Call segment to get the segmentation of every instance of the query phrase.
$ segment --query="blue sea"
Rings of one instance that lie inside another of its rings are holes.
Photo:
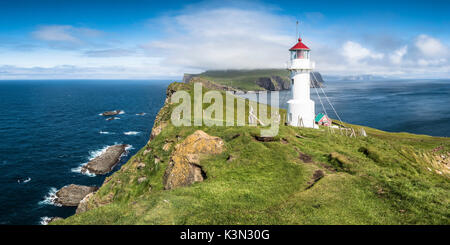
[[[51,199],[56,190],[68,184],[100,185],[106,176],[92,176],[81,174],[79,170],[80,166],[99,154],[108,146],[120,143],[132,145],[127,156],[123,156],[115,171],[143,146],[148,140],[155,116],[163,104],[168,81],[115,81],[84,80],[80,81],[0,81],[0,204],[0,224],[39,224],[48,217],[66,217],[75,213],[75,208],[54,206]],[[450,137],[450,80],[396,80],[394,81],[327,81],[324,89],[343,121],[363,125],[394,132],[400,131]],[[99,114],[108,110],[124,110],[117,120],[107,121]],[[285,108],[289,95],[288,90],[280,93],[281,107]],[[316,102],[316,112],[322,112],[322,108],[313,88],[310,95]],[[325,108],[331,117],[335,117],[330,106],[326,104]]]
[[[128,155],[122,158],[116,169],[147,143],[156,114],[163,105],[165,97],[165,90],[170,81],[85,81],[0,81],[0,204],[0,224],[39,224],[47,217],[66,217],[75,213],[75,208],[54,206],[51,202],[52,195],[58,189],[69,184],[100,185],[106,176],[90,176],[79,173],[80,166],[97,155],[108,146],[120,143],[131,145]],[[99,114],[106,110],[124,110],[124,113],[116,116],[121,119],[109,121]],[[145,116],[135,115],[146,112]]]
[[[341,119],[349,123],[367,126],[391,132],[406,132],[436,136],[450,137],[450,80],[385,80],[363,81],[326,81],[323,90],[311,88],[311,99],[315,101],[315,112],[327,114],[332,118],[338,118],[327,100],[326,95]],[[290,91],[279,91],[279,104],[281,108],[287,109],[287,102],[290,98]],[[247,98],[252,97],[246,94],[241,96]],[[267,100],[270,104],[270,93]],[[260,102],[268,102],[260,98]]]

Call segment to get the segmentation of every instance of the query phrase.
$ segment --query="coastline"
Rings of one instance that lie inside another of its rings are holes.
[[[173,151],[175,145],[179,141],[172,139],[174,127],[167,121],[171,118],[169,112],[173,107],[169,102],[170,96],[176,91],[190,85],[186,84],[174,83],[167,87],[166,92],[166,96],[164,104],[159,111],[154,122],[147,145],[142,148],[125,164],[111,176],[106,178],[104,182],[100,187],[101,195],[94,194],[89,199],[85,201],[84,209],[89,210],[102,208],[113,202],[114,198],[110,191],[114,189],[124,191],[129,188],[129,184],[123,183],[123,174],[134,175],[132,179],[133,186],[144,182],[148,190],[140,188],[143,194],[139,195],[146,195],[147,191],[151,193],[155,192],[168,192],[163,190],[159,190],[159,180],[147,175],[144,180],[140,172],[149,167],[153,171],[166,165],[170,162],[169,153]],[[439,138],[423,135],[418,135],[407,133],[389,133],[374,129],[364,127],[371,137],[398,137],[403,143],[403,138],[408,140],[417,139],[433,142],[448,142],[448,138]],[[59,220],[55,221],[54,224],[74,224],[70,222],[83,220],[87,221],[85,217],[91,217],[96,213],[88,212],[90,215],[79,214],[67,218],[73,221]],[[334,170],[330,172],[325,172],[325,176],[333,173]],[[293,139],[286,139],[288,145]],[[424,171],[431,171],[430,165]],[[440,169],[432,170],[438,174]],[[343,158],[337,154],[336,159]],[[126,192],[120,194],[120,196],[128,194]],[[354,124],[353,127],[361,127]],[[230,159],[236,158],[234,157],[227,157]],[[164,204],[167,201],[161,200]],[[305,130],[310,134],[310,130]],[[368,150],[373,152],[373,149]],[[233,155],[237,153],[230,153]]]

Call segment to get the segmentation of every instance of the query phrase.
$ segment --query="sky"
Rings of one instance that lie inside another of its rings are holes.
[[[296,21],[299,21],[299,34],[307,46],[311,48],[311,59],[316,62],[316,70],[325,75],[344,76],[367,74],[403,78],[450,78],[450,0],[405,1],[401,0],[322,1],[270,1],[204,1],[90,0],[0,0],[0,79],[178,79],[185,73],[195,73],[213,69],[238,69],[285,68],[289,57],[289,49],[297,40]]]

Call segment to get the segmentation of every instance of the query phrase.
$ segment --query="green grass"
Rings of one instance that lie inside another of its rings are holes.
[[[450,192],[449,176],[441,175],[427,169],[431,167],[428,158],[421,158],[422,154],[429,154],[436,147],[443,146],[439,153],[450,152],[450,139],[404,133],[390,133],[364,127],[369,137],[350,138],[324,129],[319,130],[281,126],[278,138],[286,141],[260,142],[252,136],[260,133],[260,127],[175,127],[169,123],[165,129],[134,156],[101,187],[89,204],[96,208],[51,224],[450,224],[449,198]],[[221,137],[225,142],[225,151],[221,154],[203,159],[201,164],[208,177],[205,181],[172,190],[163,190],[162,178],[174,145],[199,129],[211,135]],[[162,121],[167,120],[174,105],[166,105],[159,114]],[[311,186],[312,176],[317,169],[324,171],[325,176]],[[171,89],[192,89],[191,85],[173,83]],[[306,163],[299,159],[299,152],[311,156],[313,161]],[[167,153],[161,147],[168,141],[175,142]],[[137,162],[146,162],[146,167],[140,170],[136,168]],[[136,180],[144,175],[149,179],[140,184]],[[147,147],[153,150],[147,155],[142,154]],[[163,162],[155,163],[155,156],[161,158]],[[346,124],[357,129],[362,126]],[[231,154],[234,160],[226,161]]]
[[[288,84],[290,80],[290,76],[288,70],[284,69],[257,69],[253,70],[227,70],[207,71],[198,75],[203,78],[215,83],[235,88],[240,90],[247,91],[255,91],[266,90],[255,83],[259,78],[264,77],[278,76],[284,79]]]

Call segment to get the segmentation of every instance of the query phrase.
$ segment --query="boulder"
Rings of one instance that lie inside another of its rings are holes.
[[[122,110],[116,110],[112,111],[106,111],[100,114],[103,116],[114,116],[119,114],[122,113]]]
[[[90,162],[83,166],[81,171],[84,173],[85,172],[89,171],[90,173],[97,174],[105,174],[111,171],[114,166],[119,162],[121,156],[126,152],[126,147],[129,146],[125,144],[121,144],[119,145],[115,145],[108,147],[104,153],[90,161]]]
[[[179,144],[175,146],[175,148],[171,155],[169,165],[165,172],[163,180],[164,188],[167,190],[182,186],[186,186],[196,182],[203,181],[206,176],[201,167],[200,162],[201,157],[212,154],[218,154],[222,152],[224,147],[224,142],[220,137],[211,136],[200,130],[199,129]]]
[[[63,206],[78,206],[81,200],[86,196],[91,193],[96,191],[99,187],[91,186],[85,186],[72,184],[62,188],[58,191],[56,192],[56,196],[55,203],[61,204]]]

